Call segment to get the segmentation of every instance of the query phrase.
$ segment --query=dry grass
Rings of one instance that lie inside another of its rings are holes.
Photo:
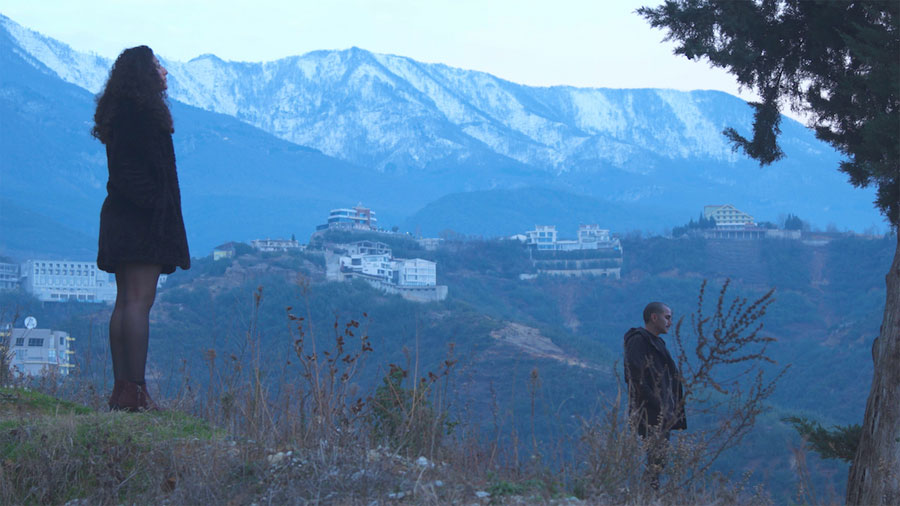
[[[79,498],[93,504],[109,504],[141,498],[141,502],[150,502],[168,496],[176,497],[187,495],[194,499],[221,502],[223,496],[215,489],[220,477],[243,466],[240,452],[204,422],[177,412],[129,414],[100,412],[34,392],[18,388],[4,388],[0,397],[0,457],[3,461],[0,476],[0,502],[7,504],[37,503],[56,504]]]

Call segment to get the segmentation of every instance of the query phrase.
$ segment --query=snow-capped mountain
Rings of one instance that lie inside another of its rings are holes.
[[[577,194],[599,201],[597,218],[577,218],[622,227],[655,230],[684,223],[709,203],[733,203],[761,220],[777,220],[779,215],[791,212],[822,226],[829,223],[860,229],[882,221],[871,205],[872,192],[852,189],[836,169],[840,155],[795,121],[784,118],[781,142],[788,158],[765,169],[732,150],[720,132],[729,126],[748,133],[752,109],[736,97],[717,91],[634,90],[523,86],[482,73],[352,48],[344,51],[318,51],[269,62],[229,62],[208,54],[186,62],[162,60],[169,70],[169,95],[173,101],[179,164],[194,164],[184,173],[204,175],[192,183],[199,192],[225,184],[216,171],[231,170],[235,191],[248,187],[247,165],[287,163],[263,154],[285,150],[262,135],[243,129],[255,146],[228,160],[191,155],[200,152],[218,153],[207,143],[234,143],[237,130],[211,115],[196,114],[183,104],[230,117],[289,143],[318,150],[317,167],[336,166],[321,154],[338,159],[371,174],[386,176],[380,186],[392,189],[392,198],[366,184],[351,192],[345,181],[305,167],[279,166],[277,170],[286,185],[303,186],[314,173],[320,187],[346,206],[361,201],[389,206],[395,224],[416,216],[410,227],[431,223],[429,233],[462,225],[448,222],[444,212],[428,217],[428,204],[451,194],[467,194],[444,202],[464,202],[477,208],[478,233],[512,233],[495,206],[524,205],[503,191],[552,187],[544,210],[531,190],[514,194],[527,199],[536,224],[546,209],[566,209],[565,195]],[[22,100],[2,93],[26,93],[35,86],[80,88],[87,97],[101,90],[112,61],[102,57],[82,53],[0,16],[1,56],[36,76],[16,80],[6,92],[0,71],[0,97],[25,122],[33,115],[21,109]],[[80,123],[57,122],[79,138],[89,129],[90,99],[77,98],[77,111],[66,106],[75,103],[47,92],[33,106],[63,111]],[[27,143],[31,136],[17,143],[0,141],[0,168],[5,170],[4,188],[20,179],[9,159],[31,156]],[[103,155],[89,138],[79,140],[91,186],[104,179]],[[242,167],[228,165],[235,160],[249,160]]]
[[[700,158],[728,163],[738,159],[720,133],[725,126],[748,127],[751,113],[741,100],[720,92],[649,89],[626,90],[561,87],[542,88],[519,85],[487,74],[352,48],[344,51],[318,51],[264,63],[227,62],[208,54],[186,62],[163,60],[169,69],[170,97],[188,104],[235,117],[291,142],[313,147],[331,156],[380,169],[414,169],[460,162],[489,153],[554,172],[589,170],[609,166],[642,172],[648,153],[666,159]],[[101,88],[111,62],[103,58],[82,54],[4,18],[2,24],[30,57],[53,70],[61,78],[95,93]]]

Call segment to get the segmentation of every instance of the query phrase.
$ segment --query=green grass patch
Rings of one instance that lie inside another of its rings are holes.
[[[533,479],[517,482],[513,482],[504,480],[500,480],[493,482],[487,491],[490,493],[492,498],[504,496],[518,496],[536,492],[541,492],[548,488],[542,480]]]
[[[70,402],[57,399],[48,395],[20,388],[0,387],[0,418],[5,418],[9,415],[14,414],[39,416],[46,415],[88,414],[93,412],[92,409]]]
[[[1,389],[0,395],[0,468],[0,503],[63,503],[73,499],[89,497],[117,501],[133,499],[159,487],[159,475],[172,466],[176,454],[189,458],[191,454],[216,441],[224,439],[224,432],[214,429],[206,422],[179,412],[100,412],[39,393],[18,389]]]

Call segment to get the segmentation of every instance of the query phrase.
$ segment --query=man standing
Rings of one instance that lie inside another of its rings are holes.
[[[647,461],[647,476],[653,489],[659,488],[659,475],[665,463],[665,452],[671,430],[683,430],[687,428],[684,406],[683,386],[680,371],[669,353],[663,340],[659,336],[667,333],[672,323],[672,310],[662,302],[650,302],[643,311],[644,327],[628,329],[624,337],[624,359],[625,379],[629,393],[629,415],[641,437],[647,439],[648,446]]]

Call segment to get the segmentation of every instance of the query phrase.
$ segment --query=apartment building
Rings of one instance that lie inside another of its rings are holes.
[[[22,287],[41,301],[114,302],[116,297],[116,285],[114,275],[106,273],[98,268],[95,262],[81,262],[65,260],[29,260],[21,265]]]

